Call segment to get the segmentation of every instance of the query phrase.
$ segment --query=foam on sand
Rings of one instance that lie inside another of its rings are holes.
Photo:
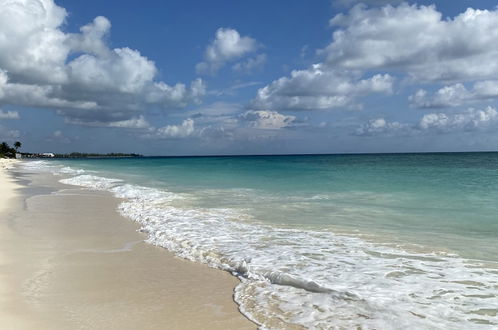
[[[0,328],[17,329],[168,329],[254,329],[255,325],[239,314],[231,295],[238,281],[228,274],[197,264],[178,259],[165,251],[143,243],[143,235],[136,233],[137,225],[121,217],[116,211],[119,201],[108,193],[94,190],[87,191],[74,187],[62,187],[52,175],[35,175],[25,177],[30,181],[30,189],[24,190],[18,207],[13,208],[8,217],[0,216],[0,265]],[[100,183],[90,176],[85,178],[102,189],[111,183],[105,180]],[[3,264],[5,254],[7,263]]]
[[[122,214],[140,224],[142,232],[148,235],[147,242],[170,250],[178,256],[228,271],[240,278],[241,284],[236,287],[235,298],[244,314],[264,327],[281,327],[292,324],[321,329],[336,327],[342,328],[421,329],[487,329],[498,324],[498,264],[490,262],[486,263],[443,253],[424,253],[407,251],[395,246],[367,242],[358,237],[341,235],[331,232],[287,228],[259,223],[241,210],[225,208],[207,208],[193,207],[189,201],[196,197],[188,194],[175,194],[168,191],[127,184],[122,181],[91,175],[81,175],[61,181],[65,183],[95,189],[107,190],[125,200],[117,207]]]

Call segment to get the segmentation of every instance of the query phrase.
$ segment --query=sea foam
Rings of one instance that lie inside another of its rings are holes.
[[[140,230],[147,235],[147,242],[170,250],[178,256],[230,272],[242,280],[235,290],[235,299],[244,314],[263,328],[283,328],[293,325],[300,325],[310,329],[351,328],[374,329],[487,329],[498,324],[498,266],[494,263],[486,263],[441,253],[415,253],[384,244],[375,244],[354,236],[338,235],[332,232],[295,229],[262,224],[242,210],[227,208],[200,208],[191,202],[195,196],[128,184],[120,180],[90,175],[79,175],[60,182],[93,189],[106,190],[125,200],[117,207],[120,213],[140,224]]]

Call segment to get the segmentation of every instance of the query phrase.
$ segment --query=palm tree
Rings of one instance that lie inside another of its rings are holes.
[[[8,156],[8,153],[12,150],[9,145],[5,142],[2,142],[0,145],[0,158],[5,158],[3,157]]]
[[[0,145],[0,152],[2,153],[6,153],[8,152],[10,148],[8,144],[6,142],[2,142]]]
[[[16,153],[18,149],[21,148],[22,144],[20,141],[16,141],[14,144],[14,146],[16,150]]]

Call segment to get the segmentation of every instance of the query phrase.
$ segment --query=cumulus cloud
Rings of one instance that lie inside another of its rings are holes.
[[[383,134],[384,135],[389,135],[396,134],[403,131],[408,126],[395,121],[390,123],[383,118],[378,118],[369,121],[356,130],[356,135],[365,136],[370,136]]]
[[[411,95],[409,99],[411,106],[419,108],[438,108],[453,107],[482,100],[489,99],[498,98],[498,81],[481,81],[474,84],[471,90],[468,90],[463,84],[459,83],[441,88],[431,95],[430,93],[423,89],[418,90],[415,94]]]
[[[259,55],[247,59],[247,60],[234,64],[232,68],[234,71],[246,73],[251,73],[255,70],[261,69],[264,65],[266,62],[266,58],[267,60],[266,54],[259,54]]]
[[[190,136],[194,133],[195,129],[194,124],[194,120],[189,118],[183,121],[181,125],[169,125],[159,128],[153,133],[153,137],[163,139],[174,138],[172,139],[179,138],[185,138]]]
[[[158,69],[153,61],[142,55],[139,51],[125,47],[110,49],[106,42],[111,26],[108,19],[100,16],[81,28],[79,33],[66,33],[61,29],[68,15],[65,9],[56,5],[52,0],[0,0],[0,102],[4,104],[52,108],[70,120],[85,122],[101,121],[101,122],[126,120],[136,117],[149,106],[166,109],[182,107],[190,103],[198,103],[205,92],[205,87],[201,79],[194,81],[189,87],[181,83],[170,85],[156,79]]]
[[[289,110],[305,110],[361,107],[360,97],[374,93],[388,94],[393,92],[394,75],[412,82],[452,82],[432,95],[422,88],[408,99],[413,107],[430,108],[457,106],[480,100],[498,97],[498,83],[490,79],[498,77],[498,22],[498,8],[491,10],[479,10],[470,8],[454,18],[444,18],[435,6],[421,6],[404,3],[396,5],[396,1],[369,1],[343,0],[343,4],[361,3],[354,6],[348,13],[337,15],[329,21],[334,30],[331,43],[324,49],[318,51],[323,61],[303,70],[295,70],[287,77],[281,77],[259,90],[251,105],[254,109]],[[463,83],[475,83],[469,91]]]
[[[392,92],[394,78],[387,74],[377,74],[369,78],[364,79],[358,78],[356,74],[349,72],[334,70],[322,64],[316,64],[306,70],[296,70],[292,71],[290,77],[283,77],[258,90],[256,97],[252,103],[253,107],[259,109],[292,110],[303,110],[326,109],[349,106],[354,106],[357,97],[373,93],[381,93],[388,94]]]
[[[23,81],[29,83],[43,83],[47,82],[59,83],[67,80],[67,74],[65,66],[65,61],[71,49],[66,45],[67,36],[59,29],[67,16],[65,9],[58,6],[51,0],[34,0],[30,1],[0,0],[0,67],[8,70],[15,81]]]
[[[0,120],[3,119],[20,119],[19,113],[16,111],[4,111],[0,109]]]
[[[482,110],[471,108],[463,112],[450,114],[442,113],[432,113],[424,115],[416,124],[404,124],[396,121],[390,122],[382,118],[374,119],[363,125],[354,132],[358,135],[366,136],[379,135],[399,135],[433,133],[444,134],[456,132],[484,130],[498,126],[498,111],[492,107],[488,107]]]
[[[183,84],[179,83],[174,86],[170,86],[161,81],[149,86],[145,97],[145,101],[150,104],[162,104],[168,107],[173,107],[177,106],[184,107],[189,103],[200,104],[202,98],[206,93],[206,87],[202,80],[198,78],[191,83],[189,87]]]
[[[214,40],[206,47],[204,55],[204,61],[197,64],[196,69],[199,74],[214,74],[228,62],[238,59],[257,50],[259,46],[256,40],[247,36],[241,36],[237,30],[229,28],[219,28],[216,32]]]
[[[413,78],[420,81],[463,81],[489,78],[498,75],[498,63],[495,59],[498,55],[498,8],[493,10],[479,10],[470,8],[454,18],[444,19],[441,13],[436,10],[435,6],[421,6],[404,4],[394,7],[389,5],[381,8],[369,8],[363,5],[358,5],[352,8],[349,14],[339,14],[330,21],[330,25],[337,28],[333,35],[333,42],[324,50],[327,64],[347,69],[376,70],[384,69],[408,73]]]
[[[261,110],[249,110],[239,115],[239,119],[243,122],[247,122],[252,127],[259,129],[279,129],[291,126],[297,117],[293,116],[284,115],[275,111]]]
[[[440,108],[458,106],[471,98],[471,93],[466,89],[464,85],[459,83],[451,86],[446,86],[440,89],[431,96],[426,90],[420,89],[414,94],[409,97],[410,104],[415,107],[422,108]]]
[[[493,107],[488,107],[484,110],[468,109],[466,112],[454,114],[434,113],[424,115],[418,124],[418,128],[422,130],[431,130],[445,133],[457,130],[463,130],[470,131],[487,127],[492,124],[496,124],[498,121],[498,112]]]

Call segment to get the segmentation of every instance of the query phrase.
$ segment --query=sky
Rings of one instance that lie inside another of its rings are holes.
[[[498,9],[496,1],[482,0],[422,1],[353,0],[197,1],[0,0],[0,141],[21,141],[25,152],[134,152],[146,155],[189,155],[477,151],[498,150]]]

